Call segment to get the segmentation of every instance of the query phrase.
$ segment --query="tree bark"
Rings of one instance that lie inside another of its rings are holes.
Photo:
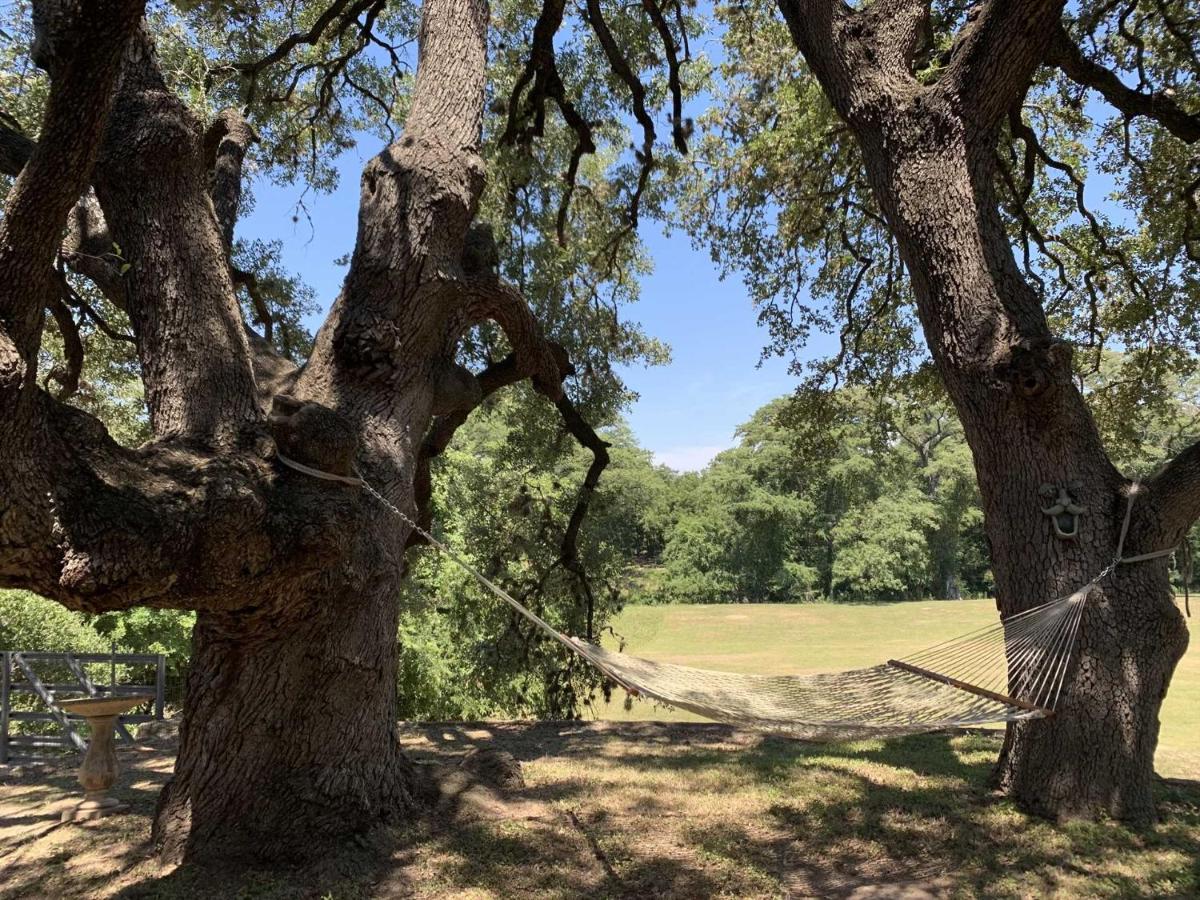
[[[994,161],[1000,117],[1022,97],[1058,23],[1063,3],[1050,0],[995,0],[982,6],[958,38],[948,70],[934,85],[920,85],[909,72],[910,57],[888,49],[906,45],[920,1],[880,0],[860,14],[829,0],[804,3],[782,0],[780,5],[795,40],[838,111],[857,135],[875,197],[899,245],[911,278],[927,343],[961,420],[978,475],[1001,616],[1006,616],[1073,592],[1091,581],[1114,559],[1128,484],[1110,463],[1084,399],[1073,381],[1070,348],[1052,336],[1039,298],[1020,273],[997,207]],[[1091,592],[1057,716],[1010,725],[995,782],[1028,810],[1051,816],[1113,815],[1142,824],[1154,818],[1151,787],[1159,710],[1173,671],[1187,644],[1186,626],[1173,601],[1164,559],[1119,568]],[[1074,499],[1087,508],[1076,540],[1057,539],[1038,493],[1041,485],[1072,485]],[[1183,535],[1177,526],[1165,526],[1152,503],[1137,504],[1124,556],[1172,546]]]
[[[195,630],[176,773],[160,797],[153,835],[156,846],[166,859],[257,857],[283,861],[312,859],[348,836],[403,819],[417,808],[414,769],[401,751],[395,731],[395,690],[398,570],[377,578],[383,560],[369,558],[356,567],[330,572],[309,598],[314,613],[302,620],[284,623],[201,613]]]
[[[155,824],[156,844],[170,858],[226,857],[239,852],[276,859],[309,856],[323,845],[407,816],[414,809],[414,772],[400,750],[395,736],[396,610],[408,529],[383,505],[362,494],[361,523],[348,555],[306,584],[307,595],[281,616],[244,611],[233,616],[200,614],[175,777],[162,799]],[[474,293],[461,264],[465,238],[483,186],[483,165],[478,153],[483,105],[487,10],[478,0],[430,0],[424,8],[417,79],[404,136],[368,163],[363,173],[357,242],[345,284],[288,401],[272,417],[276,443],[286,456],[324,471],[350,476],[356,467],[393,504],[415,518],[413,487],[419,444],[435,412],[446,406],[445,373],[453,367],[453,346],[470,320]],[[344,487],[316,482],[308,490],[345,491]],[[314,481],[291,472],[285,478]]]

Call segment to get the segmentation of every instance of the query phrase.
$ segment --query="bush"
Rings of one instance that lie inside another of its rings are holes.
[[[71,611],[55,602],[25,591],[0,590],[0,649],[61,652],[96,653],[108,652],[112,645],[79,614]]]

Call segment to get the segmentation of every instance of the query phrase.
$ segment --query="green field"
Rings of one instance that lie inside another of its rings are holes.
[[[798,604],[630,606],[614,621],[614,630],[626,639],[625,651],[659,661],[730,671],[766,674],[803,674],[857,668],[908,655],[921,648],[992,623],[996,615],[994,601],[983,599],[958,601],[926,601],[890,604]],[[1196,638],[1177,669],[1163,712],[1157,767],[1162,776],[1200,779],[1200,642]],[[600,719],[696,721],[700,717],[636,701],[629,711],[623,708],[624,694],[616,692],[612,703],[596,705],[594,713]]]

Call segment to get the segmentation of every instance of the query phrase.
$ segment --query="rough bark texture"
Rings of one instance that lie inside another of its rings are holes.
[[[161,79],[150,37],[142,28],[127,46],[120,85],[95,172],[96,189],[113,237],[127,262],[127,311],[137,336],[151,424],[156,437],[184,437],[206,441],[227,439],[260,418],[247,339],[236,300],[204,168],[199,123]]]
[[[239,206],[242,159],[254,134],[237,113],[227,112],[207,131],[164,84],[139,3],[78,4],[45,0],[37,5],[41,62],[51,72],[51,95],[39,144],[0,133],[0,166],[20,171],[0,228],[0,451],[0,584],[30,588],[76,609],[99,611],[149,605],[199,611],[176,774],[160,801],[154,840],[170,859],[247,855],[284,859],[321,852],[325,844],[411,814],[416,799],[413,772],[394,739],[397,604],[408,531],[387,507],[353,486],[315,479],[275,464],[275,453],[342,476],[359,470],[394,505],[412,515],[418,451],[435,415],[459,417],[479,401],[484,391],[452,358],[464,328],[494,318],[512,344],[511,380],[531,376],[539,391],[558,400],[565,366],[545,340],[520,295],[464,249],[485,177],[478,147],[484,100],[487,9],[483,0],[429,0],[424,9],[417,79],[405,135],[369,162],[363,175],[357,244],[345,284],[302,370],[277,358],[242,322],[227,257]],[[57,251],[70,263],[88,241],[118,242],[128,270],[88,272],[125,308],[134,327],[154,439],[136,450],[116,446],[98,421],[39,390],[35,376],[41,324],[61,285],[50,263]]]
[[[1108,460],[1087,407],[1071,376],[1070,349],[1051,334],[1039,299],[1019,271],[998,210],[993,163],[1000,119],[1022,97],[1059,24],[1062,0],[1010,0],[982,5],[960,35],[944,75],[932,85],[920,85],[910,72],[916,29],[926,5],[918,0],[879,0],[860,14],[834,2],[779,0],[791,33],[839,113],[851,125],[862,148],[870,183],[909,269],[927,342],[963,423],[979,479],[1001,615],[1007,615],[1074,591],[1097,575],[1115,556],[1128,485]],[[1138,823],[1153,819],[1151,783],[1161,701],[1187,641],[1186,627],[1172,597],[1164,560],[1117,568],[1092,594],[1059,713],[1053,719],[1010,726],[995,782],[1029,809],[1056,817],[1109,813]],[[1125,556],[1171,546],[1182,537],[1181,520],[1165,521],[1151,489],[1137,502]],[[1087,508],[1077,541],[1059,540],[1041,509],[1039,486],[1074,484],[1075,499]]]

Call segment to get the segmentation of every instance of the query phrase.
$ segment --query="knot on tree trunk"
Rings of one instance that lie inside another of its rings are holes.
[[[498,273],[500,258],[492,224],[485,222],[476,222],[471,225],[467,232],[464,244],[462,263],[464,272],[468,277]]]
[[[358,443],[353,427],[347,419],[338,413],[316,402],[299,400],[288,395],[278,395],[274,398],[269,422],[276,445],[279,451],[290,459],[319,470],[346,477],[353,475]]]
[[[996,374],[999,381],[1008,385],[1017,396],[1031,399],[1040,396],[1053,386],[1068,383],[1071,377],[1071,347],[1067,342],[1053,339],[1023,339],[1012,347],[1006,356],[1002,357],[995,367]]]

